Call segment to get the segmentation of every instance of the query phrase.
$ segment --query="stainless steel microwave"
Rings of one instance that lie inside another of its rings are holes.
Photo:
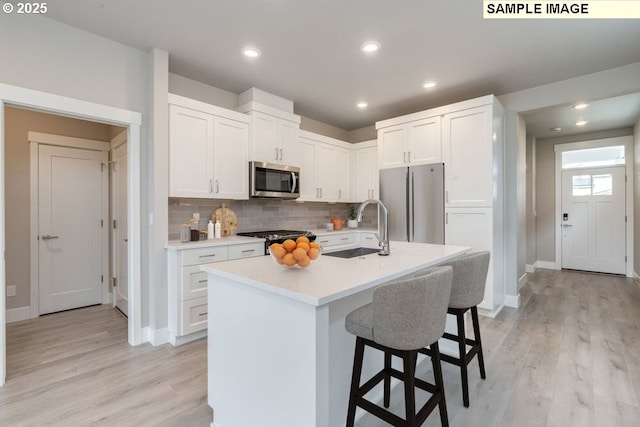
[[[249,165],[250,196],[258,198],[269,198],[294,199],[300,197],[300,170],[298,167],[275,164],[263,162],[251,161]]]

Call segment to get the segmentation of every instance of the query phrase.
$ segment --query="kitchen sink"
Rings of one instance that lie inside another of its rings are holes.
[[[370,254],[379,252],[381,249],[371,248],[360,247],[358,248],[346,249],[338,251],[327,253],[323,253],[323,256],[332,256],[342,258],[349,258],[358,257]]]

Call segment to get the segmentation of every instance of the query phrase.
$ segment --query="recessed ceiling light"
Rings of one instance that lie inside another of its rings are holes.
[[[250,58],[255,58],[259,56],[260,56],[260,52],[257,48],[251,47],[245,47],[244,49],[243,47],[242,53],[246,56]]]
[[[434,81],[430,81],[423,84],[424,89],[425,88],[432,88],[436,86],[437,84],[438,83]]]
[[[551,131],[555,133],[557,133],[561,132],[561,128],[559,127],[553,127],[555,128],[550,128]]]
[[[366,53],[373,53],[379,50],[381,44],[375,41],[367,41],[361,46],[361,50]]]
[[[574,109],[581,110],[586,108],[591,104],[583,103],[579,103],[574,106]]]
[[[574,124],[577,126],[583,126],[587,124],[589,122],[587,121],[579,121]]]
[[[357,103],[357,107],[363,109],[367,107],[368,105],[368,103],[363,101]]]

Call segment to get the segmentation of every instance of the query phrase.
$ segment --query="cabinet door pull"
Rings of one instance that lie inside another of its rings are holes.
[[[320,187],[320,198],[324,197],[323,196],[323,189],[324,188]]]
[[[411,151],[409,151],[408,154],[408,161],[410,164],[411,160]]]
[[[217,255],[213,254],[209,254],[205,255],[200,255],[199,258],[215,257]]]
[[[213,180],[210,179],[209,182],[209,193],[213,193]]]
[[[371,199],[374,199],[375,197],[375,193],[374,189],[371,189]]]
[[[204,280],[199,280],[198,283],[206,283],[209,281],[206,279]]]
[[[341,199],[342,197],[341,189],[339,189],[338,192],[338,199]]]
[[[449,212],[445,213],[445,224],[448,225],[448,213]]]
[[[403,152],[403,162],[406,163],[407,161],[407,153],[405,152]]]
[[[449,203],[448,191],[449,190],[445,191],[445,202],[448,203]]]
[[[342,241],[346,241],[350,239],[347,237],[339,239]]]
[[[209,315],[208,314],[208,312],[205,312],[197,314],[202,317],[203,316]]]
[[[279,160],[282,160],[283,158],[283,150],[281,149],[279,149],[280,156],[279,154]]]
[[[278,148],[274,148],[275,152],[275,159],[273,160],[278,160],[278,153],[279,155],[278,151]]]
[[[255,252],[255,249],[249,249],[245,250],[242,250],[241,253],[250,253]]]
[[[216,188],[215,190],[216,194],[219,193],[219,181],[217,180],[215,180],[215,188]]]

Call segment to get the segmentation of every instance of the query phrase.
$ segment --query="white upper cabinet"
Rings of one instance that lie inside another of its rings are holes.
[[[169,195],[173,197],[185,197],[204,198],[212,196],[213,166],[214,162],[213,155],[213,115],[175,105],[169,105],[169,184]]]
[[[378,128],[379,165],[380,169],[440,162],[442,158],[441,153],[441,119],[439,115],[405,123],[381,127]]]
[[[443,115],[443,128],[442,149],[445,166],[445,202],[447,207],[489,207],[493,205],[494,169],[493,130],[492,105],[486,105]]]
[[[301,192],[299,200],[308,201],[350,202],[352,197],[351,169],[352,161],[352,148],[351,144],[320,135],[305,131],[300,131],[300,135],[296,150],[300,170]]]
[[[250,133],[249,160],[292,166],[298,166],[295,150],[297,146],[299,135],[300,116],[266,105],[252,101],[238,107],[237,111],[247,114],[250,118]]]
[[[246,115],[176,95],[169,94],[169,197],[237,199],[248,199],[248,168],[249,120]]]
[[[250,154],[251,160],[288,165],[295,165],[295,148],[299,130],[299,124],[258,111],[251,111],[247,114],[251,117],[251,131]]]
[[[213,167],[214,175],[213,188],[214,198],[229,199],[248,199],[248,175],[246,165],[248,165],[248,154],[249,124],[219,117],[214,117],[214,138],[213,155],[214,163]]]
[[[362,202],[368,199],[375,199],[379,197],[378,158],[378,153],[376,141],[370,142],[355,144],[354,159],[354,193],[353,201],[358,202]]]

